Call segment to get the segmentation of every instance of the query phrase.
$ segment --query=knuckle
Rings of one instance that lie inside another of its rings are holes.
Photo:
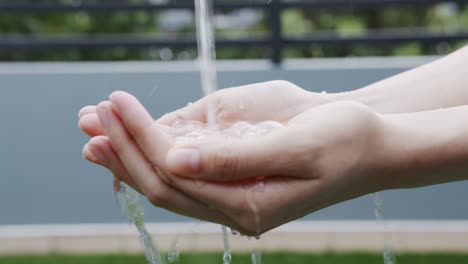
[[[168,173],[165,172],[157,166],[151,164],[148,166],[151,166],[156,174],[160,179],[170,186],[173,186],[175,183],[173,178],[174,178],[173,176]]]
[[[219,151],[214,157],[213,166],[215,167],[215,171],[218,173],[220,178],[226,180],[232,180],[238,178],[239,168],[239,156],[230,148],[226,147],[222,147]]]
[[[154,187],[147,190],[145,194],[150,203],[155,206],[163,208],[166,208],[169,203],[169,197],[170,197],[166,188],[156,188]]]

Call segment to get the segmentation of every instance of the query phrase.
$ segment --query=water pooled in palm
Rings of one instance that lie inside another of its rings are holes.
[[[228,126],[224,125],[218,125],[211,126],[205,123],[194,121],[178,121],[165,131],[170,135],[174,136],[176,143],[182,143],[211,140],[213,141],[227,139],[250,139],[265,136],[269,133],[284,127],[284,125],[278,122],[272,121],[263,121],[255,124],[243,121],[237,122]]]

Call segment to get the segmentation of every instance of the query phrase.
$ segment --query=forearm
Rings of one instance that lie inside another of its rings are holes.
[[[454,108],[407,114],[381,115],[382,122],[379,129],[380,133],[372,155],[375,159],[372,164],[376,177],[383,177],[379,180],[385,183],[385,189],[416,187],[468,179],[468,106],[463,106]]]
[[[458,106],[468,104],[468,46],[438,60],[422,66],[394,76],[354,91],[329,95],[332,100],[355,100],[367,105],[379,113],[402,113],[422,111]]]

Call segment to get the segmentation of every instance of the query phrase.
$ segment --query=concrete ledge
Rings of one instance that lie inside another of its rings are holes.
[[[178,73],[195,72],[199,72],[196,61],[170,61],[166,62],[150,61],[133,61],[107,62],[102,62],[0,62],[0,75],[6,75],[29,74],[33,75],[66,74],[95,74],[118,73],[141,73],[174,72]],[[403,57],[395,56],[393,57],[362,57],[328,58],[286,59],[279,67],[284,70],[340,70],[411,68],[416,67],[440,58],[440,56],[409,56]],[[275,69],[275,65],[269,60],[258,59],[260,60],[216,60],[216,67],[218,72],[231,72],[270,71]]]
[[[468,221],[387,221],[385,227],[373,221],[301,221],[285,225],[266,234],[259,240],[246,238],[238,236],[231,236],[230,240],[233,251],[244,252],[254,248],[264,251],[274,251],[278,250],[315,252],[332,251],[338,252],[361,251],[379,251],[383,249],[385,238],[388,238],[396,252],[468,252]],[[0,226],[0,255],[29,254],[136,253],[142,252],[134,227],[124,224],[79,224],[77,225],[44,225]],[[221,231],[218,225],[206,223],[149,223],[148,228],[156,242],[162,250],[167,250],[177,243],[181,251],[222,251]]]

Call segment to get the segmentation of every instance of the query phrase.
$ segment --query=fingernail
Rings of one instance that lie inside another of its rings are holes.
[[[167,158],[167,164],[171,170],[173,170],[176,172],[198,172],[200,168],[200,154],[197,149],[189,148],[177,148],[170,151]]]
[[[89,144],[87,144],[83,147],[82,151],[82,155],[84,159],[94,162],[98,162],[98,158],[90,151]]]
[[[89,146],[89,149],[91,153],[102,165],[106,165],[107,163],[107,158],[106,156],[98,147],[94,146],[90,145],[92,146]]]

